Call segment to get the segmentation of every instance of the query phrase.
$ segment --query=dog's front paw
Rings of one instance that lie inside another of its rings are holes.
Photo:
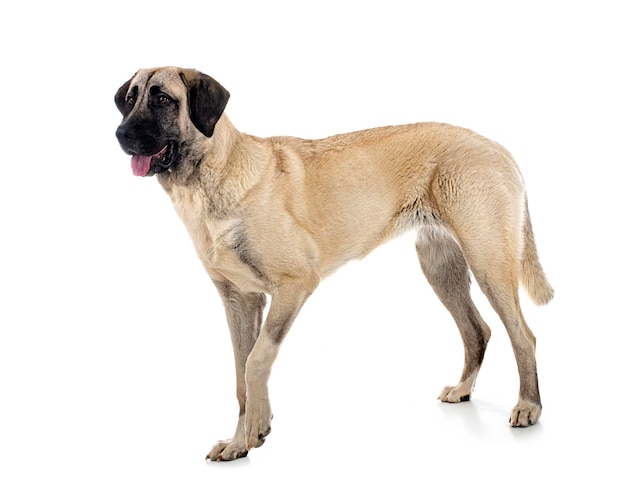
[[[514,409],[512,410],[509,421],[512,427],[527,427],[537,423],[541,414],[542,409],[541,405],[527,400],[520,400]]]
[[[245,428],[247,440],[247,450],[254,448],[259,447],[265,442],[265,437],[271,433],[271,423],[272,415],[270,407],[269,400],[264,399],[262,400],[248,400],[246,409]]]
[[[438,399],[443,402],[454,403],[465,402],[470,400],[471,390],[471,386],[469,387],[462,385],[454,387],[450,386],[445,387],[439,395]]]
[[[206,461],[230,461],[247,456],[248,450],[244,441],[233,439],[226,441],[219,441],[206,456]]]

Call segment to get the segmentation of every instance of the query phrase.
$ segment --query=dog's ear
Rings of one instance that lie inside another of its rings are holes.
[[[125,117],[129,111],[127,106],[126,99],[128,91],[132,78],[131,78],[119,88],[115,96],[115,102],[118,109]]]
[[[216,124],[223,112],[230,96],[229,92],[215,80],[209,76],[197,71],[189,70],[183,70],[180,74],[181,79],[187,88],[188,98],[189,113],[191,120],[196,128],[207,137],[211,137]]]

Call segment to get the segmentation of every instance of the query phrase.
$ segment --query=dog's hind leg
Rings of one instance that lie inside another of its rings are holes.
[[[509,336],[517,363],[520,382],[519,399],[510,416],[510,424],[515,427],[524,427],[536,423],[541,413],[541,402],[539,392],[535,351],[536,338],[527,325],[522,314],[518,295],[519,283],[519,261],[520,233],[514,231],[515,225],[505,225],[492,222],[491,225],[483,225],[483,228],[498,228],[498,231],[483,231],[481,240],[473,232],[474,238],[466,238],[461,244],[470,269],[481,289],[502,321]],[[485,234],[490,237],[485,240]]]
[[[509,422],[514,427],[524,427],[535,424],[540,417],[542,408],[539,391],[535,354],[536,338],[526,323],[522,313],[519,301],[517,274],[513,274],[510,270],[515,265],[492,258],[488,262],[484,260],[481,268],[471,265],[472,270],[482,290],[503,322],[509,336],[517,363],[520,381],[519,397],[518,402],[512,411]]]
[[[465,355],[465,360],[461,379],[458,385],[445,387],[438,398],[445,402],[459,402],[469,400],[491,333],[489,328],[480,315],[470,296],[470,277],[467,262],[456,240],[448,230],[441,226],[424,226],[419,229],[416,245],[421,267],[428,281],[441,301],[451,314],[457,325],[463,340]]]

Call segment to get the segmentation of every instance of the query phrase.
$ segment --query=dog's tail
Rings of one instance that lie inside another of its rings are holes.
[[[545,305],[554,297],[554,291],[547,279],[541,264],[539,260],[527,203],[526,200],[525,211],[525,218],[523,230],[523,248],[521,260],[521,265],[520,280],[532,301],[537,305]]]

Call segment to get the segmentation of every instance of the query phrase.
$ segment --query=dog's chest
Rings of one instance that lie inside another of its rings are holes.
[[[241,249],[245,246],[241,220],[235,217],[227,218],[213,218],[207,208],[206,200],[201,191],[182,187],[174,187],[170,193],[171,199],[178,214],[185,225],[192,240],[197,253],[205,268],[211,278],[218,281],[227,281],[235,285],[245,292],[267,292],[266,286],[258,271],[244,255]]]

